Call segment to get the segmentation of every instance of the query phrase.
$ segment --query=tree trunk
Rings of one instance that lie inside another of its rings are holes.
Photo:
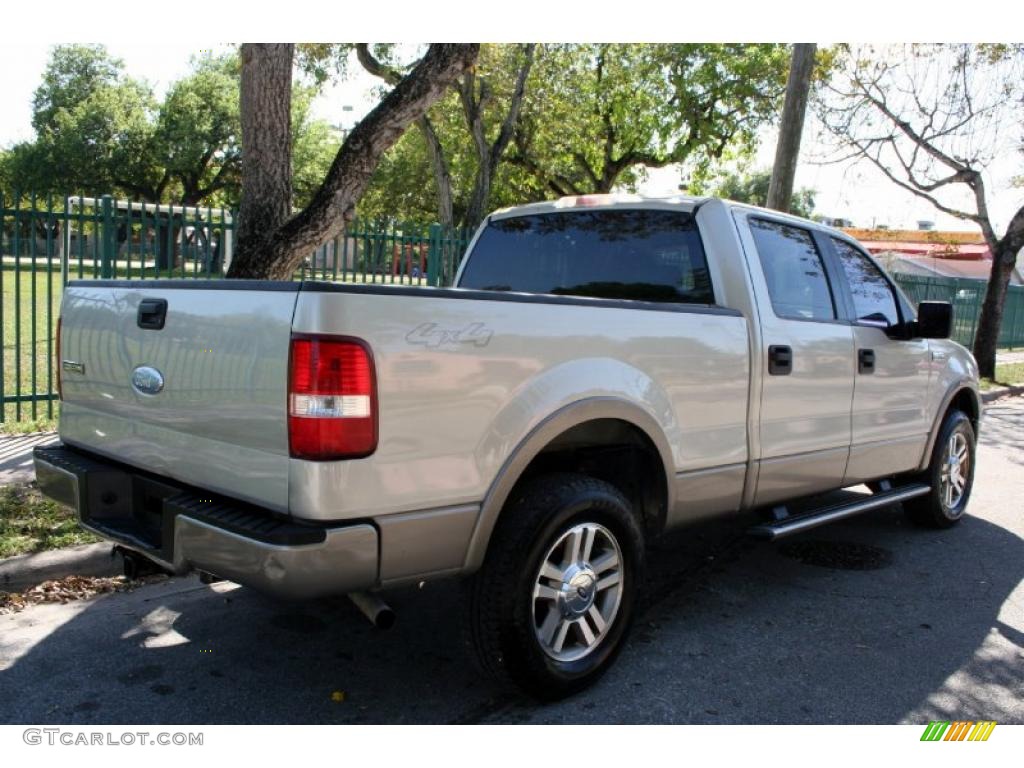
[[[471,196],[464,223],[468,227],[475,228],[488,212],[494,176],[513,137],[524,99],[526,84],[533,62],[536,44],[531,43],[523,46],[524,60],[518,72],[512,96],[498,135],[493,143],[488,143],[484,131],[483,109],[486,99],[483,85],[480,99],[474,101],[473,88],[470,80],[468,99],[468,105],[464,97],[465,111],[469,130],[474,137],[474,144],[477,150],[477,171]]]
[[[1016,254],[1003,250],[995,255],[975,337],[973,352],[979,367],[979,373],[981,377],[993,379],[995,375],[996,352],[1010,276]]]
[[[259,248],[250,248],[240,255],[237,250],[229,274],[232,278],[273,279],[288,280],[303,259],[317,247],[342,233],[382,156],[398,139],[411,123],[423,116],[460,74],[473,65],[479,51],[479,44],[432,44],[424,57],[367,116],[354,127],[339,150],[323,183],[304,210],[286,220],[274,229],[269,229]],[[279,187],[276,194],[290,198],[290,191]],[[243,200],[248,179],[243,163]],[[278,151],[287,154],[290,148],[278,146]]]
[[[486,214],[491,195],[492,175],[489,162],[478,165],[472,194],[466,214],[464,223],[466,227],[473,228],[478,225]]]
[[[454,223],[452,183],[448,164],[442,147],[430,120],[425,115],[417,121],[417,125],[423,136],[427,146],[438,194],[437,207],[439,223],[450,228]]]
[[[439,223],[445,226],[452,226],[454,222],[452,185],[449,167],[440,141],[428,116],[424,114],[415,122],[426,144],[438,193],[437,208]],[[381,62],[374,57],[367,44],[358,42],[355,47],[357,58],[365,69],[371,74],[382,79],[394,87],[402,80],[402,74],[396,69]]]
[[[779,136],[766,207],[785,212],[789,212],[806,110],[815,58],[816,44],[794,44],[781,121]]]
[[[980,314],[973,347],[973,353],[978,364],[980,377],[994,379],[995,373],[997,348],[1009,282],[1018,254],[1024,246],[1024,206],[1013,217],[1002,239],[989,243],[993,253],[993,264]]]
[[[233,258],[230,277],[239,276],[235,269],[245,270],[265,261],[266,246],[274,233],[290,216],[292,196],[291,146],[291,98],[293,43],[254,44],[241,45],[241,121],[243,150],[241,160],[243,182]]]

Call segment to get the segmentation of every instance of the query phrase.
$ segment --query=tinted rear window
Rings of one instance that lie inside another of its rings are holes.
[[[608,210],[563,212],[508,218],[489,223],[476,243],[465,268],[459,286],[465,288],[648,301],[714,304],[714,299],[703,246],[692,215],[684,212],[652,210]]]

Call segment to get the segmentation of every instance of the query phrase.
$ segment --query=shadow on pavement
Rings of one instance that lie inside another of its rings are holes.
[[[300,605],[277,603],[248,590],[179,579],[75,607],[48,606],[1,619],[0,652],[10,666],[0,672],[0,722],[165,723],[724,722],[886,723],[944,718],[1022,720],[1022,628],[1001,622],[1000,611],[1024,574],[1024,543],[1015,533],[974,516],[948,532],[919,531],[904,523],[899,510],[889,508],[792,539],[817,544],[792,550],[743,539],[736,522],[682,531],[655,545],[643,610],[625,653],[597,687],[566,702],[543,706],[494,688],[477,678],[461,641],[457,584],[438,583],[390,594],[399,622],[388,632],[375,631],[343,597]],[[809,564],[793,554],[837,545],[884,552],[874,570],[852,570]]]

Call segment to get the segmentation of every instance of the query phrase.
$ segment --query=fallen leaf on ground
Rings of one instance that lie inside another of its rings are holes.
[[[0,592],[0,614],[6,614],[20,611],[30,605],[45,603],[65,603],[75,600],[88,599],[100,594],[130,591],[139,586],[157,581],[164,580],[166,576],[157,574],[130,581],[123,576],[115,577],[94,577],[70,576],[55,580],[46,581],[21,593]]]

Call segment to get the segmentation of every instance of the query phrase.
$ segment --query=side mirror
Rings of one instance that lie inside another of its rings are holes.
[[[953,324],[953,311],[952,304],[948,302],[926,301],[918,304],[918,313],[915,336],[921,338],[947,339],[951,336]]]

